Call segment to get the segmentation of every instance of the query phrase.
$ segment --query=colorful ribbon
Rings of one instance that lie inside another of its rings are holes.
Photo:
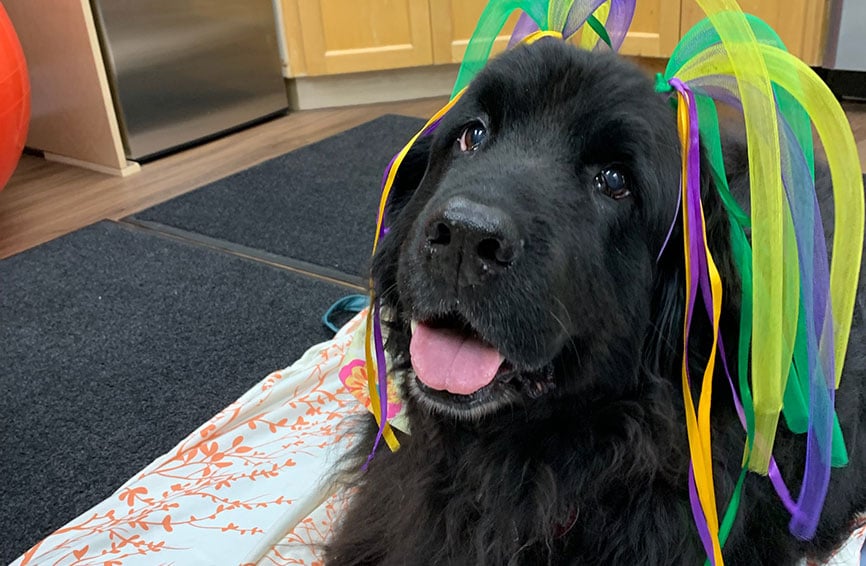
[[[719,530],[715,529],[715,501],[704,495],[713,478],[695,459],[706,457],[707,432],[688,415],[690,397],[685,396],[693,465],[690,471],[690,489],[698,530],[712,564],[720,563],[715,534],[723,545],[735,517],[746,469],[766,473],[792,517],[790,531],[804,540],[814,536],[828,486],[830,467],[847,464],[847,454],[833,404],[849,334],[863,242],[863,189],[860,174],[843,176],[842,171],[860,171],[852,136],[838,102],[807,66],[787,53],[777,35],[763,21],[743,15],[733,1],[698,0],[710,18],[696,25],[677,46],[658,89],[665,92],[668,80],[678,93],[680,115],[699,122],[699,135],[690,124],[691,139],[684,140],[684,156],[703,139],[715,183],[731,218],[732,247],[743,285],[739,350],[739,393],[725,367],[738,412],[747,436],[743,469]],[[744,112],[749,156],[752,214],[750,219],[730,195],[725,177],[714,100]],[[794,501],[771,455],[778,417],[782,410],[793,433],[807,433],[807,457],[799,497]],[[846,220],[837,212],[833,257],[838,258],[828,270],[825,235],[815,192],[811,123],[815,124],[830,166],[837,211],[844,207]],[[686,201],[683,217],[685,242],[695,239],[694,231],[694,201]],[[689,163],[688,177],[697,178],[699,164]],[[751,228],[751,245],[745,234]],[[707,308],[716,307],[704,297]],[[696,106],[699,118],[690,111]]]
[[[366,332],[367,340],[365,347],[367,382],[372,412],[379,427],[373,448],[363,468],[368,466],[375,454],[381,440],[383,437],[392,451],[399,449],[399,443],[388,422],[389,418],[395,416],[387,413],[388,372],[384,351],[384,343],[381,330],[381,319],[380,306],[375,293],[375,281],[371,278],[369,282],[372,313],[366,320]],[[380,238],[386,234],[387,230],[385,223],[385,210],[393,183],[400,165],[408,152],[420,136],[431,134],[441,119],[460,97],[462,92],[450,100],[446,105],[430,118],[423,128],[411,138],[401,151],[396,154],[385,171],[378,213],[372,254],[376,252]]]
[[[589,20],[597,38],[594,49],[610,49],[616,51],[620,48],[632,21],[636,0],[490,0],[481,15],[477,26],[467,45],[453,90],[452,96],[464,89],[488,60],[494,43],[509,17],[517,10],[521,13],[508,45],[509,49],[523,41],[530,34],[538,30],[556,32],[569,41]],[[602,24],[598,16],[607,13]],[[585,29],[585,35],[590,36]]]
[[[682,385],[690,452],[692,461],[689,483],[692,509],[705,550],[715,564],[722,564],[718,518],[713,480],[710,423],[712,387],[718,343],[722,295],[721,279],[708,247],[701,196],[700,155],[696,101],[690,89],[676,78],[669,81],[678,94],[678,121],[680,138],[683,148],[682,171],[682,194],[686,295],[686,314],[684,325],[682,371]],[[713,327],[713,342],[702,380],[697,416],[692,396],[689,367],[688,348],[692,318],[698,290],[702,291],[702,297]]]

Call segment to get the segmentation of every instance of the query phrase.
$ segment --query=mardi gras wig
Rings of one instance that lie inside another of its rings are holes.
[[[734,0],[696,0],[707,16],[679,42],[664,73],[657,76],[656,91],[669,99],[677,118],[682,150],[682,173],[678,209],[670,212],[683,234],[686,300],[681,379],[690,452],[689,487],[692,511],[709,563],[722,564],[721,551],[736,516],[744,479],[749,472],[767,475],[791,517],[790,533],[806,541],[814,536],[827,491],[830,468],[847,465],[846,445],[833,408],[851,328],[864,233],[864,193],[853,136],[839,103],[811,69],[787,51],[776,33],[764,22],[741,11]],[[395,156],[385,171],[373,252],[387,229],[386,207],[390,189],[405,155],[419,137],[430,135],[489,57],[495,39],[513,12],[520,14],[508,47],[549,37],[574,41],[587,50],[619,50],[631,22],[636,0],[490,0],[467,47],[450,101]],[[700,192],[702,145],[716,186],[731,221],[731,242],[742,291],[739,342],[726,344],[719,330],[723,283],[708,245]],[[716,501],[712,467],[711,406],[715,374],[725,375],[744,431],[742,470],[732,496],[722,515]],[[736,203],[727,186],[716,105],[724,105],[742,112],[746,129],[751,193],[749,215]],[[375,446],[383,439],[393,451],[399,449],[387,407],[389,380],[383,345],[379,304],[371,289],[366,350],[369,396],[379,430]],[[806,435],[806,461],[797,495],[791,492],[773,459],[773,446],[780,414],[791,432]],[[713,326],[713,342],[701,378],[697,404],[693,398],[687,346],[693,313],[701,302]],[[830,262],[815,187],[813,128],[825,152],[833,184],[835,235]],[[726,353],[737,357],[737,376],[728,371]]]

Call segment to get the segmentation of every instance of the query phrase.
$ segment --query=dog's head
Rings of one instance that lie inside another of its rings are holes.
[[[422,406],[458,418],[476,418],[515,403],[530,403],[537,397],[584,394],[591,387],[617,391],[636,386],[648,343],[661,324],[676,328],[669,306],[678,300],[662,271],[676,271],[683,245],[671,238],[672,258],[657,259],[676,214],[682,160],[674,112],[643,72],[617,56],[588,53],[556,40],[542,40],[530,46],[520,46],[491,61],[429,137],[417,142],[400,168],[388,208],[389,233],[383,239],[373,265],[377,292],[393,318],[388,349],[407,371],[407,394]],[[659,320],[662,309],[670,320]]]

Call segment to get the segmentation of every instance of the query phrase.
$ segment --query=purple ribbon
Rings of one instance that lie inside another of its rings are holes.
[[[707,522],[706,522],[698,495],[695,481],[693,465],[689,463],[689,477],[688,482],[690,505],[695,522],[702,544],[710,562],[715,566],[714,554],[710,535]]]
[[[379,301],[375,300],[371,306],[373,319],[373,343],[375,352],[377,369],[377,387],[379,398],[380,419],[374,445],[361,470],[366,471],[376,452],[383,436],[388,419],[388,385],[386,361],[381,326]],[[392,157],[384,171],[382,181],[383,192],[387,181],[388,177],[397,160],[399,152]],[[418,138],[430,135],[438,126],[441,121],[441,118],[432,122],[421,131]],[[385,206],[382,210],[381,228],[379,234],[380,238],[387,234],[391,229],[386,223]]]
[[[373,316],[374,347],[375,351],[377,369],[377,389],[380,397],[379,402],[380,419],[378,424],[378,428],[373,447],[364,464],[362,467],[362,471],[366,472],[369,465],[375,455],[383,436],[388,417],[387,410],[387,397],[388,393],[387,380],[387,370],[385,366],[385,357],[381,330],[380,311],[378,301],[372,305],[372,315],[368,314],[368,316]]]
[[[684,344],[688,343],[698,288],[702,289],[702,296],[708,314],[712,320],[712,292],[709,284],[708,267],[704,242],[703,225],[700,203],[700,150],[697,111],[693,93],[681,80],[674,78],[668,81],[674,89],[683,96],[687,104],[689,116],[689,130],[687,143],[686,194],[683,204],[683,213],[687,218],[690,227],[686,235],[689,259],[689,282]],[[706,553],[712,564],[715,564],[713,547],[708,527],[708,520],[697,494],[693,467],[690,463],[689,478],[690,506]],[[691,379],[687,359],[684,365],[688,383],[691,388]]]
[[[781,113],[778,117],[781,139],[781,169],[786,198],[791,210],[797,244],[801,286],[807,327],[806,331],[808,367],[797,370],[807,372],[809,379],[809,414],[806,463],[798,500],[794,503],[775,463],[771,463],[770,478],[776,490],[792,517],[789,527],[792,533],[799,538],[809,540],[814,536],[826,496],[830,476],[835,396],[832,315],[829,293],[829,265],[823,224],[811,173],[802,150],[787,119]],[[709,96],[734,108],[742,108],[729,77],[709,76],[691,81],[696,87],[700,86]]]

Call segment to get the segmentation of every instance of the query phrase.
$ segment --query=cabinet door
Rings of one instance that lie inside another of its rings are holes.
[[[633,20],[626,37],[620,50],[620,54],[645,57],[669,57],[680,38],[680,0],[639,0],[636,4]],[[683,0],[688,3],[695,0]]]
[[[433,39],[433,56],[435,64],[459,63],[462,59],[467,44],[476,26],[482,11],[487,4],[487,0],[430,0],[430,8]],[[505,49],[519,15],[513,14],[503,27],[503,31],[494,44],[491,55],[501,52]]]
[[[301,34],[307,75],[319,75],[355,72],[427,65],[433,64],[428,0],[296,0],[299,29],[293,32]]]
[[[679,38],[680,28],[680,0],[642,0],[636,3],[635,13],[630,30],[621,49],[621,54],[649,57],[664,57],[670,55]],[[486,0],[430,0],[435,63],[456,63],[461,61],[468,41],[474,29],[481,12],[486,4]],[[500,52],[505,48],[517,19],[517,15],[512,15],[493,47],[493,54]]]
[[[827,4],[826,0],[739,0],[739,4],[743,11],[759,17],[775,29],[790,52],[812,65],[820,64],[823,51]],[[691,27],[706,16],[694,0],[684,0],[683,5],[682,34],[686,33]]]

